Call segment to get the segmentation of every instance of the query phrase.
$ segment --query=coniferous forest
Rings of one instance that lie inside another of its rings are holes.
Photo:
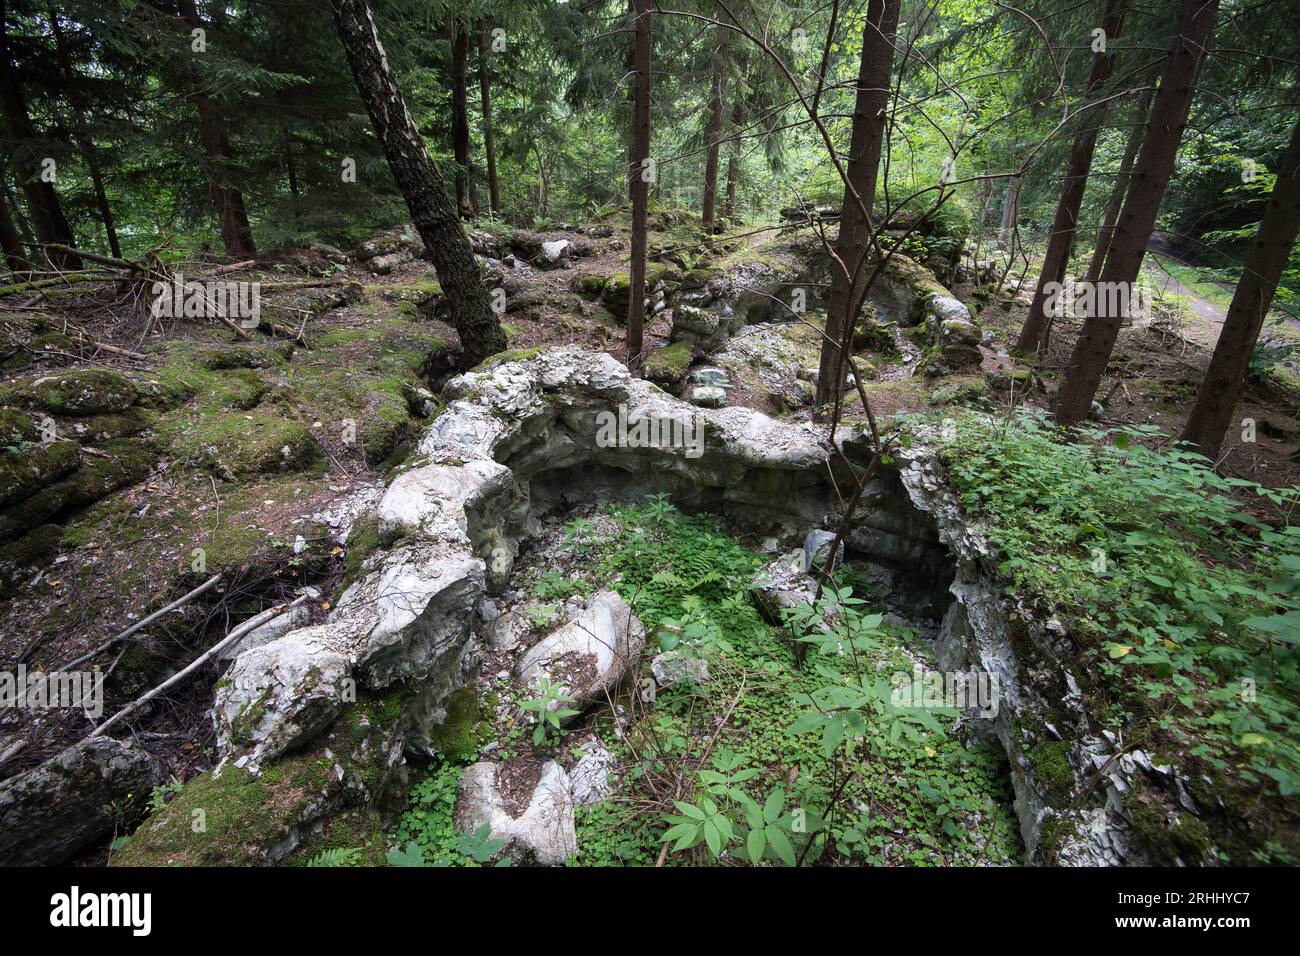
[[[826,0],[761,4],[746,0],[5,0],[0,23],[0,864],[80,867],[87,884],[122,867],[666,867],[1219,868],[1225,892],[1236,869],[1300,864],[1300,6],[1291,0]],[[106,925],[94,899],[53,900],[52,926]],[[1248,915],[1219,901],[1180,918]],[[1132,913],[1108,894],[1103,920]]]

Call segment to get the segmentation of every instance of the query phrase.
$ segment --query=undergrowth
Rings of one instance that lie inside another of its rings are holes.
[[[834,604],[853,632],[832,637],[809,615],[778,628],[763,620],[747,595],[751,579],[770,557],[753,554],[736,541],[711,517],[684,516],[661,496],[636,506],[602,506],[600,519],[582,514],[566,524],[562,538],[577,560],[577,569],[534,575],[530,589],[535,598],[551,601],[609,586],[630,603],[650,635],[643,673],[619,703],[622,720],[602,708],[586,718],[583,732],[595,732],[617,760],[617,787],[607,801],[577,809],[578,865],[875,863],[925,865],[1015,862],[1020,853],[1005,764],[984,745],[968,745],[953,730],[953,714],[905,712],[890,705],[888,677],[922,659],[924,652],[910,631],[890,628],[853,598],[845,577],[825,596],[818,615]],[[449,762],[437,766],[416,787],[393,841],[429,862],[480,863],[462,848],[453,820],[459,765]],[[661,651],[706,659],[710,679],[659,687],[649,677],[648,661]],[[528,748],[528,736],[516,720],[496,729],[496,758],[507,759]],[[541,751],[550,759],[567,759],[564,742],[547,739]],[[796,664],[795,639],[809,643],[803,667]]]
[[[1215,474],[1205,459],[1179,447],[1161,448],[1154,427],[1084,431],[1068,437],[1037,414],[1023,411],[1003,421],[972,416],[956,419],[941,452],[952,482],[970,513],[982,519],[1002,555],[1002,568],[1020,594],[1032,595],[1069,621],[1097,685],[1088,691],[1095,717],[1170,758],[1284,797],[1300,790],[1300,529],[1292,524],[1298,489],[1272,489]]]

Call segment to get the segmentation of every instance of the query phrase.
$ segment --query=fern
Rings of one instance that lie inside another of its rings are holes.
[[[323,850],[318,853],[307,862],[307,867],[346,867],[358,865],[361,857],[361,849],[352,847],[337,847]]]

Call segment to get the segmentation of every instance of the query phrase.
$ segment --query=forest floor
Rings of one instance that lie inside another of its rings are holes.
[[[402,263],[387,275],[372,275],[358,263],[331,263],[317,254],[292,252],[264,257],[241,280],[325,282],[324,288],[268,295],[289,316],[307,315],[299,344],[263,335],[236,344],[224,326],[182,319],[150,324],[138,308],[108,292],[36,295],[2,310],[8,339],[0,381],[6,404],[54,415],[61,439],[77,442],[83,476],[120,452],[134,456],[132,467],[109,478],[110,491],[88,501],[71,492],[29,519],[20,511],[32,498],[0,511],[44,535],[33,554],[0,553],[0,564],[21,559],[0,609],[0,662],[52,669],[73,660],[214,573],[227,572],[226,584],[103,658],[109,676],[108,714],[170,674],[238,620],[309,582],[321,590],[310,611],[318,620],[375,545],[374,528],[353,528],[351,540],[339,542],[335,532],[376,496],[438,405],[433,397],[416,393],[444,382],[456,362],[456,334],[424,306],[437,278],[423,259]],[[1124,330],[1100,394],[1104,425],[1154,425],[1166,435],[1177,433],[1208,362],[1210,343],[1195,327],[1212,319],[1211,309],[1169,297],[1151,328]],[[512,350],[577,343],[625,359],[622,324],[607,307],[573,291],[583,275],[608,277],[627,270],[626,235],[618,230],[603,250],[558,269],[522,268],[508,274],[511,307],[505,316]],[[1273,488],[1300,483],[1300,392],[1284,370],[1251,382],[1238,414],[1259,421],[1257,442],[1230,430],[1219,469]],[[173,697],[139,728],[176,755],[175,773],[180,780],[213,761],[212,689],[198,681]],[[1028,308],[1027,294],[961,285],[953,289],[990,333],[979,373],[959,379],[976,384],[1021,366],[1006,351]],[[148,385],[129,406],[109,407],[92,418],[40,403],[39,382],[83,372],[117,373]],[[0,725],[0,778],[32,766],[90,730],[76,713],[50,720]],[[915,358],[888,363],[864,386],[879,419],[936,408],[939,383],[917,375]],[[1064,323],[1055,330],[1026,403],[1045,408],[1077,330]],[[759,377],[747,377],[742,355],[729,401],[791,415],[774,404]],[[802,362],[815,355],[816,335],[794,322],[764,333],[786,341]],[[647,347],[667,345],[672,316],[665,310],[646,323]],[[139,359],[88,346],[73,328],[102,343],[140,354]],[[762,254],[773,236],[749,236],[741,254]],[[999,826],[994,846],[999,857],[1015,842]],[[655,240],[669,247],[683,238],[670,224]],[[11,451],[31,447],[32,435],[14,433]],[[846,418],[863,416],[859,399],[849,396]],[[580,230],[548,230],[548,237],[583,238]],[[342,296],[322,307],[314,295]]]

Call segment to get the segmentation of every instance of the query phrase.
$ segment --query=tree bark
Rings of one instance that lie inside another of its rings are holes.
[[[56,243],[67,246],[75,246],[75,239],[53,185],[41,178],[42,170],[34,162],[30,150],[37,137],[29,116],[23,91],[10,52],[7,32],[5,3],[0,0],[0,105],[15,172],[27,203],[30,220],[38,241],[43,244]],[[52,264],[60,268],[74,269],[80,267],[80,259],[71,253],[47,253]]]
[[[717,49],[714,54],[709,116],[706,127],[706,158],[704,174],[702,212],[702,227],[707,234],[713,231],[716,215],[717,182],[719,166],[720,141],[724,112],[723,92],[725,83],[726,59],[730,44],[731,30],[718,26]]]
[[[1182,16],[1179,32],[1168,55],[1142,147],[1135,165],[1131,186],[1113,235],[1111,247],[1099,281],[1110,288],[1132,289],[1168,183],[1196,87],[1197,76],[1215,26],[1218,0],[1182,0]],[[1117,339],[1124,315],[1100,315],[1086,318],[1056,399],[1055,415],[1061,424],[1072,425],[1085,420]]]
[[[80,91],[80,83],[71,62],[57,12],[51,4],[48,10],[48,16],[55,42],[56,54],[74,116],[74,136],[86,162],[101,219],[112,256],[120,258],[122,254],[115,226],[115,222],[106,193],[97,151],[89,131],[84,104]]]
[[[282,128],[281,136],[283,157],[290,193],[290,199],[291,213],[295,229],[299,227],[301,219],[300,196],[300,190],[292,144],[287,128]]]
[[[462,26],[453,19],[452,62],[453,85],[452,98],[452,141],[454,157],[456,164],[455,188],[459,213],[463,219],[471,219],[478,213],[470,179],[470,151],[468,113],[468,80],[467,63],[469,44],[469,34]]]
[[[739,81],[737,81],[731,119],[732,135],[729,142],[726,191],[722,216],[729,223],[734,223],[736,219],[736,196],[740,170],[741,149],[742,143],[740,134],[744,119],[744,110],[739,94]]]
[[[1021,175],[1017,174],[1010,177],[1004,195],[1002,210],[1002,216],[999,229],[997,246],[1005,249],[1009,239],[1013,236],[1018,224],[1019,193],[1021,182]]]
[[[8,204],[0,198],[0,248],[3,252],[7,268],[12,272],[16,273],[28,271],[30,266],[25,257],[21,240],[9,211]]]
[[[506,347],[506,338],[481,281],[480,271],[440,175],[430,161],[424,143],[410,115],[383,50],[367,0],[331,0],[337,28],[359,92],[397,184],[409,208],[413,222],[429,252],[449,306],[452,324],[457,328],[466,362],[473,364]]]
[[[1209,367],[1181,437],[1210,459],[1217,458],[1221,444],[1243,387],[1250,359],[1300,228],[1300,125],[1298,121],[1278,172],[1277,180],[1268,200],[1231,303]]]
[[[1137,113],[1138,119],[1131,128],[1111,192],[1103,216],[1095,244],[1094,253],[1085,278],[1087,282],[1095,282],[1099,277],[1108,253],[1115,225],[1127,192],[1132,168],[1145,131],[1144,119],[1149,115],[1151,99],[1149,94],[1139,102]]]
[[[863,40],[847,168],[847,181],[836,248],[840,262],[834,265],[826,313],[826,335],[821,348],[816,396],[817,405],[824,404],[842,388],[844,367],[840,354],[840,342],[848,340],[863,298],[857,284],[869,250],[870,218],[885,132],[894,46],[900,12],[900,0],[869,0]]]
[[[490,211],[495,215],[500,214],[499,186],[494,142],[490,86],[485,44],[483,34],[480,30],[477,42],[478,66],[478,75],[480,87],[485,160],[489,190]]]
[[[192,93],[199,117],[200,135],[208,161],[209,190],[227,255],[238,260],[255,257],[256,250],[244,200],[240,191],[229,183],[229,162],[231,151],[226,131],[217,107],[206,90],[201,85]],[[180,16],[192,28],[203,28],[194,0],[178,0]]]
[[[1100,116],[1084,119],[1085,126],[1075,137],[1067,165],[1064,185],[1060,196],[1033,300],[1017,343],[1016,349],[1025,354],[1035,354],[1041,349],[1049,318],[1045,309],[1049,300],[1048,285],[1063,282],[1077,228],[1077,217],[1082,204],[1100,128]],[[1107,0],[1102,24],[1108,47],[1096,54],[1083,93],[1085,100],[1101,87],[1111,75],[1115,57],[1109,50],[1109,43],[1120,37],[1128,7],[1127,0]]]
[[[650,155],[650,110],[652,29],[650,0],[633,0],[635,22],[633,59],[635,70],[632,161],[629,166],[629,187],[632,203],[630,282],[630,296],[627,333],[627,365],[638,375],[640,370],[645,310],[648,193],[649,185],[646,163]]]

